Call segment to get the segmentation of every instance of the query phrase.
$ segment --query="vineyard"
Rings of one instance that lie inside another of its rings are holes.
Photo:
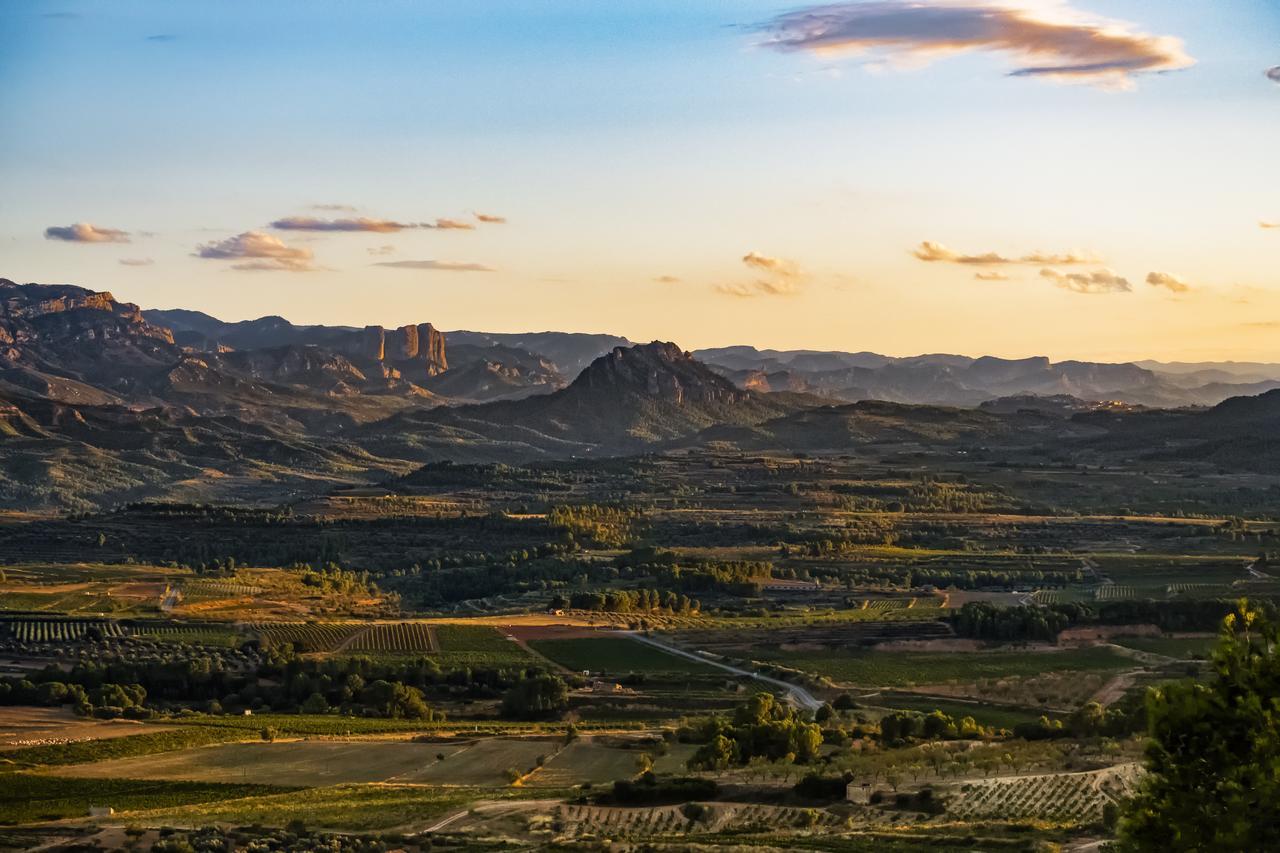
[[[604,806],[566,805],[555,810],[554,817],[573,835],[638,836],[647,838],[669,834],[683,835],[690,832],[761,831],[835,826],[840,819],[827,811],[800,807],[782,807],[758,804],[710,803],[704,805],[705,812],[695,820],[685,815],[685,807],[679,805],[645,808],[617,808]]]
[[[1101,822],[1103,807],[1127,795],[1139,772],[1136,765],[1122,765],[1100,771],[1043,775],[972,781],[963,785],[948,803],[948,812],[961,819],[1028,819],[1047,820],[1078,825]]]
[[[181,591],[185,599],[203,599],[233,597],[252,597],[262,593],[262,587],[232,581],[212,580],[202,580],[190,581],[182,585]]]
[[[346,648],[351,652],[408,653],[427,653],[438,651],[430,626],[422,623],[375,624],[366,630],[355,635]]]
[[[91,629],[95,629],[103,637],[122,637],[125,633],[117,622],[104,620],[15,619],[0,621],[0,636],[9,636],[21,642],[39,643],[72,641],[84,638]]]
[[[234,629],[227,626],[209,624],[201,625],[157,624],[136,626],[130,629],[130,636],[167,642],[229,647],[237,645],[241,638]]]
[[[299,651],[308,652],[331,652],[335,651],[354,636],[369,629],[365,624],[349,622],[317,623],[319,622],[297,623],[272,622],[252,624],[251,628],[271,645],[277,646],[291,644]]]
[[[1050,605],[1063,603],[1064,597],[1060,590],[1055,590],[1041,589],[1035,591],[1032,596],[1035,603],[1041,605]]]
[[[1094,595],[1096,601],[1114,601],[1135,599],[1139,597],[1136,590],[1133,586],[1117,584],[1103,584],[1096,589]]]

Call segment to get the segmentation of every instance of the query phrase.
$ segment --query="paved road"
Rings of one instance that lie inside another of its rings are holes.
[[[745,669],[726,664],[713,658],[703,656],[663,642],[634,631],[624,631],[619,633],[674,655],[723,670],[738,676],[744,676],[780,688],[785,691],[793,705],[805,710],[815,711],[824,704],[804,688]]]

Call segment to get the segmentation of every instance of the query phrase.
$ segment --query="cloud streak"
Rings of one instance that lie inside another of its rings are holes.
[[[274,271],[307,272],[314,271],[312,250],[288,246],[275,236],[259,231],[248,231],[233,237],[197,246],[195,256],[206,259],[223,260],[227,259],[243,261],[232,265],[232,269],[243,271]]]
[[[1259,227],[1265,230],[1280,229],[1280,222],[1276,222],[1264,220],[1260,220],[1259,223]]]
[[[1092,295],[1131,292],[1133,287],[1126,279],[1108,269],[1077,273],[1065,273],[1055,269],[1047,268],[1041,270],[1040,275],[1061,288],[1074,293]]]
[[[1146,278],[1146,283],[1154,287],[1162,287],[1174,293],[1185,293],[1192,289],[1191,285],[1179,277],[1169,273],[1161,272],[1150,272]]]
[[[508,220],[505,216],[481,213],[478,212],[474,214],[477,220],[482,223],[491,224],[506,224]]]
[[[1265,76],[1273,82],[1280,84],[1280,66],[1276,66],[1269,69],[1265,72]]]
[[[310,217],[287,217],[271,222],[270,227],[279,230],[318,232],[354,232],[393,233],[416,227],[415,225],[388,220],[363,217],[340,219],[322,219]]]
[[[1140,33],[1127,24],[1082,13],[1063,0],[870,0],[804,7],[778,16],[760,27],[767,34],[763,46],[779,51],[829,55],[870,53],[897,66],[923,65],[943,56],[976,52],[995,53],[1008,58],[1012,65],[1010,76],[1042,78],[1062,82],[1084,83],[1109,88],[1131,88],[1136,75],[1185,69],[1195,63],[1178,38]]]
[[[361,217],[327,219],[303,216],[292,216],[278,219],[270,223],[270,227],[277,230],[316,232],[343,232],[392,233],[414,229],[441,230],[475,230],[476,225],[470,221],[448,218],[438,218],[430,222],[403,222],[379,218]],[[483,223],[505,223],[505,218],[486,214],[476,214],[477,220]],[[342,205],[317,205],[315,208],[336,211],[349,209]]]
[[[92,243],[131,243],[129,232],[121,230],[96,226],[83,222],[67,226],[51,226],[46,228],[44,232],[45,239],[69,242]]]
[[[1059,266],[1102,263],[1099,259],[1090,254],[1073,251],[1057,254],[1036,251],[1022,256],[1006,256],[996,252],[989,252],[978,254],[969,254],[954,251],[942,244],[930,241],[924,241],[911,252],[919,260],[932,263],[950,263],[975,266],[993,266],[1023,264]]]
[[[493,268],[477,263],[467,263],[432,260],[403,260],[405,261],[376,262],[374,266],[404,269],[431,271],[458,272],[495,272]]]
[[[119,264],[132,267],[142,267],[154,265],[154,260],[150,258],[123,258],[118,260]]]

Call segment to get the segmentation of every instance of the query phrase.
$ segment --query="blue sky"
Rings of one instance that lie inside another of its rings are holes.
[[[674,340],[688,347],[726,344],[1106,358],[1280,358],[1280,231],[1258,225],[1280,219],[1280,174],[1273,151],[1280,136],[1280,87],[1263,73],[1280,62],[1280,6],[1260,0],[1023,2],[1019,21],[1124,22],[1121,50],[1154,50],[1174,71],[1068,81],[1008,74],[1030,63],[990,44],[938,56],[902,39],[867,50],[769,47],[796,6],[777,3],[33,2],[0,5],[0,274],[16,280],[74,282],[152,307],[196,307],[233,320],[277,312],[300,322],[404,324],[429,320],[444,328],[589,330]],[[450,218],[473,228],[332,232],[271,228],[289,216],[421,223]],[[881,0],[834,7],[856,40],[895,5],[967,5]],[[253,241],[224,242],[256,230],[298,255],[239,263],[231,256]],[[128,234],[95,242],[46,238],[45,229],[81,223]],[[923,262],[913,253],[923,240],[948,246],[956,257]],[[1024,260],[1072,252],[1092,262],[1063,266]],[[1145,282],[1155,272],[1186,283],[1182,290]],[[1001,0],[968,0],[967,7],[1011,8]],[[962,258],[994,254],[1009,262],[973,264]],[[506,218],[505,224],[478,222],[476,212]],[[750,252],[774,265],[743,263]]]

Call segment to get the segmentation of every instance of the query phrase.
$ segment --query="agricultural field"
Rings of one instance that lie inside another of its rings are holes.
[[[101,637],[123,637],[124,632],[118,622],[107,620],[10,618],[12,619],[0,619],[0,637],[10,637],[20,642],[29,643],[62,643],[80,639],[91,633]]]
[[[1182,660],[1203,659],[1207,657],[1213,646],[1216,638],[1212,636],[1193,636],[1189,637],[1140,637],[1120,638],[1114,641],[1118,645],[1144,652]]]
[[[1105,647],[1083,648],[1032,652],[1022,651],[984,651],[959,654],[830,650],[821,651],[774,649],[759,649],[760,659],[825,677],[841,684],[862,687],[897,687],[973,681],[983,679],[1035,676],[1050,671],[1089,672],[1094,671],[1111,672],[1135,667],[1132,659]]]
[[[467,809],[476,803],[555,796],[559,791],[506,786],[494,788],[454,786],[444,787],[377,784],[319,787],[285,793],[246,797],[229,801],[163,808],[128,814],[129,819],[149,825],[206,825],[215,823],[241,826],[253,824],[283,826],[292,821],[300,821],[309,827],[357,832],[394,830],[404,832],[422,831],[446,816]]]
[[[979,725],[1010,729],[1019,724],[1035,722],[1041,715],[1041,711],[1000,705],[982,701],[959,701],[938,696],[907,693],[886,692],[878,695],[864,698],[861,703],[867,707],[915,711],[927,714],[937,709],[957,720],[972,716]]]
[[[713,676],[722,674],[716,668],[667,653],[657,648],[629,638],[605,637],[533,640],[529,642],[531,648],[569,670],[616,676],[631,673],[662,674],[687,674]]]
[[[160,727],[124,720],[96,720],[75,715],[71,710],[62,708],[38,708],[19,706],[0,706],[0,752],[30,747],[53,746],[71,743],[96,741],[160,731]]]
[[[390,781],[402,775],[410,775],[435,763],[439,754],[450,756],[464,748],[465,744],[391,741],[319,741],[302,740],[271,743],[258,742],[232,743],[61,768],[56,773],[61,777],[106,779],[141,778],[164,780],[226,782],[290,786],[308,786]]]
[[[953,789],[947,803],[947,813],[961,819],[1041,820],[1072,825],[1101,823],[1104,805],[1117,803],[1130,791],[1137,777],[1136,765],[1122,765],[1100,771],[1022,776],[1008,778],[971,780]]]
[[[0,773],[0,826],[85,816],[91,806],[108,806],[120,813],[215,802],[282,793],[284,788],[260,785],[140,780],[118,778],[76,779],[38,775],[29,773]]]
[[[388,654],[427,654],[439,651],[431,626],[424,623],[394,623],[375,625],[354,636],[346,646],[346,650],[353,653],[370,652]]]

